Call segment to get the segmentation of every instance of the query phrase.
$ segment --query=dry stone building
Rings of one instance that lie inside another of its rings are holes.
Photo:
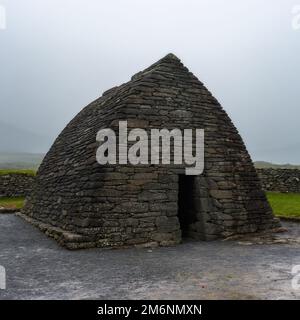
[[[262,189],[254,167],[240,135],[228,116],[218,102],[198,79],[173,54],[169,54],[145,70],[134,75],[130,81],[117,87],[112,88],[82,110],[66,127],[58,137],[45,157],[39,169],[32,194],[27,198],[27,202],[21,216],[53,237],[61,244],[71,249],[93,247],[140,245],[170,245],[179,243],[185,236],[201,240],[209,240],[230,235],[257,232],[272,228],[278,225]],[[200,128],[205,130],[205,166],[203,174],[195,176],[185,175],[185,165],[117,165],[99,165],[95,157],[98,146],[96,135],[99,129],[116,127],[119,120],[127,120],[129,128],[143,128],[147,130],[154,128]]]

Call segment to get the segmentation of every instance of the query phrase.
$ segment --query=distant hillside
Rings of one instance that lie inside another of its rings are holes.
[[[44,158],[45,154],[41,153],[37,153],[5,152],[0,152],[0,169],[37,169]],[[282,164],[274,164],[269,162],[261,161],[255,161],[254,164],[256,168],[272,168],[277,169],[275,168],[290,169],[300,169],[300,165]]]
[[[269,162],[261,161],[255,161],[254,164],[256,168],[266,168],[283,169],[300,169],[300,165],[282,164],[274,164]]]
[[[0,169],[37,169],[41,162],[44,156],[44,154],[32,153],[16,153],[0,152]]]
[[[43,152],[49,149],[51,142],[50,138],[15,126],[15,125],[10,124],[0,121],[0,152],[17,153],[34,153]]]

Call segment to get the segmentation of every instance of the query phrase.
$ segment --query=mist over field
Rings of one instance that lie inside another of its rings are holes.
[[[61,130],[83,107],[101,95],[103,91],[129,80],[131,75],[145,68],[171,51],[175,53],[190,70],[201,80],[220,102],[239,130],[253,159],[279,163],[289,163],[300,164],[299,106],[300,96],[299,84],[300,66],[300,30],[293,29],[293,16],[292,11],[295,1],[269,0],[262,2],[257,0],[231,1],[185,1],[171,0],[161,1],[113,0],[108,2],[92,0],[87,1],[79,0],[68,1],[48,0],[41,1],[31,0],[26,1],[2,0],[1,4],[6,8],[6,30],[0,30],[0,59],[1,63],[0,82],[0,152],[45,153]]]

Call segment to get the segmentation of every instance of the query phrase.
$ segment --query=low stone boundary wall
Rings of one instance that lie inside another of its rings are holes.
[[[30,193],[35,177],[32,175],[24,173],[8,173],[10,174],[0,175],[0,198],[7,197],[14,197],[25,196]]]
[[[262,186],[265,191],[288,192],[300,193],[300,170],[296,169],[256,169],[259,177],[261,181]],[[0,197],[12,197],[25,196],[29,194],[31,190],[35,177],[32,175],[24,173],[12,173],[4,175],[0,175]]]
[[[257,172],[262,184],[263,189],[266,191],[287,192],[300,193],[300,170],[296,169],[257,169]]]

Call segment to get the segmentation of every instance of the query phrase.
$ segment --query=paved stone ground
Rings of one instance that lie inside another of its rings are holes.
[[[44,234],[14,215],[1,214],[0,219],[0,264],[6,268],[7,278],[7,290],[0,290],[0,299],[288,299],[300,299],[300,290],[296,291],[291,288],[291,269],[293,265],[300,264],[300,243],[262,245],[243,245],[236,241],[192,242],[187,242],[176,247],[150,249],[93,249],[77,251],[69,251],[58,246],[54,240],[47,238]],[[300,239],[300,224],[284,222],[284,226],[290,230],[288,236]]]

